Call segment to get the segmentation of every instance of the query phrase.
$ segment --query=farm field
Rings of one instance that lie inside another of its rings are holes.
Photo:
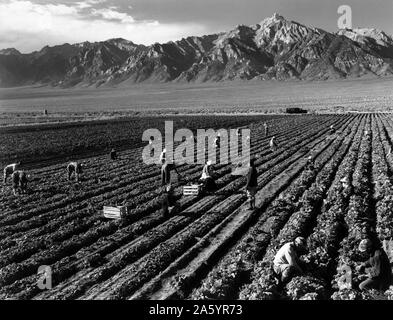
[[[0,126],[7,125],[41,123],[56,123],[63,122],[120,118],[134,116],[144,116],[186,114],[209,114],[220,113],[237,114],[241,113],[250,114],[256,113],[261,114],[284,113],[287,107],[298,107],[306,109],[310,112],[325,113],[362,112],[392,112],[393,86],[393,77],[388,77],[379,79],[357,79],[330,81],[290,81],[286,82],[266,81],[239,81],[212,83],[170,84],[152,84],[134,85],[130,87],[61,89],[48,87],[32,87],[0,88]],[[48,115],[43,115],[44,108],[48,111]]]
[[[29,148],[28,172],[31,176],[28,194],[14,197],[8,185],[0,195],[0,299],[246,299],[314,300],[323,299],[393,299],[393,288],[383,293],[361,292],[357,289],[360,279],[355,267],[364,259],[357,250],[360,240],[367,236],[385,245],[393,239],[393,158],[387,155],[393,143],[393,116],[386,113],[362,113],[289,116],[214,117],[210,116],[173,118],[176,127],[203,128],[249,128],[251,132],[251,154],[257,156],[258,186],[255,210],[249,210],[245,190],[245,177],[232,175],[230,165],[217,163],[214,167],[219,189],[216,193],[204,196],[182,197],[181,192],[185,182],[174,178],[175,193],[180,202],[180,209],[168,217],[162,217],[160,203],[162,192],[158,165],[145,165],[141,158],[143,146],[140,140],[141,132],[148,127],[160,127],[157,119],[138,120],[126,119],[105,123],[106,132],[116,132],[116,138],[109,143],[87,140],[95,148],[85,151],[68,149],[77,137],[93,137],[103,130],[101,122],[89,126],[39,129],[35,127],[26,135],[15,127],[1,128],[8,137],[0,142],[4,152],[0,161],[5,163],[18,158]],[[293,278],[284,288],[277,286],[270,265],[280,245],[298,236],[306,237],[310,251],[302,258],[307,266],[305,275]],[[68,159],[82,157],[85,168],[80,183],[67,181],[65,169]],[[104,220],[101,211],[104,205],[114,205],[124,203],[132,209],[122,220]],[[37,270],[42,264],[52,268],[52,289],[42,291],[37,285]],[[344,265],[352,267],[353,289],[339,290],[340,268]],[[179,167],[180,174],[190,180],[198,180],[203,166],[184,164]],[[121,150],[118,161],[109,161],[107,154],[88,154],[113,145]],[[278,142],[278,150],[271,152],[268,144],[273,134]],[[309,155],[315,161],[315,171],[305,166]],[[350,188],[342,189],[340,180],[345,177],[350,181]],[[262,123],[266,121],[270,126],[269,136],[265,137]],[[333,124],[337,132],[331,134],[329,128]],[[46,139],[38,139],[46,131]],[[51,158],[61,150],[60,157]]]

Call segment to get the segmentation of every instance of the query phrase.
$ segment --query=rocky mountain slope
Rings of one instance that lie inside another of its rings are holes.
[[[120,83],[159,82],[177,81],[182,82],[198,82],[243,79],[280,80],[295,79],[306,80],[357,77],[366,75],[381,76],[393,74],[393,38],[382,31],[374,29],[341,30],[333,34],[317,28],[311,28],[286,19],[278,14],[274,15],[253,26],[240,25],[228,32],[200,37],[190,37],[178,41],[148,46],[138,45],[123,39],[113,39],[106,41],[93,43],[67,44],[51,47],[45,47],[39,51],[28,54],[22,54],[14,48],[0,50],[0,86],[4,87],[31,84],[46,84],[63,87],[112,85]]]

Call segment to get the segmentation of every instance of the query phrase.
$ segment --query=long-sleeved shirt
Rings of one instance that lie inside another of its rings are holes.
[[[257,171],[255,167],[256,166],[251,166],[248,171],[247,176],[247,182],[246,187],[257,187]]]
[[[368,273],[371,278],[380,280],[389,284],[392,278],[392,273],[389,260],[384,250],[382,249],[377,249],[369,259],[369,260],[364,263],[364,267],[368,268]]]
[[[294,246],[295,245],[291,242],[284,244],[279,250],[276,255],[273,262],[275,266],[287,265],[291,265],[297,267],[299,267],[298,262],[298,257],[295,250]]]

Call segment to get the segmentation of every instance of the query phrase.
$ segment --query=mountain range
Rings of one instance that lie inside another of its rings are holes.
[[[0,87],[7,87],[36,84],[44,84],[62,87],[115,85],[121,83],[128,84],[144,82],[200,82],[242,79],[247,80],[287,80],[291,79],[308,80],[319,80],[367,76],[379,77],[393,74],[393,37],[377,29],[343,29],[333,33],[317,28],[308,27],[296,22],[287,20],[279,14],[274,15],[253,26],[239,25],[231,31],[199,37],[188,37],[179,41],[162,44],[156,43],[149,46],[139,45],[124,39],[111,39],[106,41],[90,43],[66,44],[51,47],[47,46],[37,51],[25,55],[13,48],[0,50]]]

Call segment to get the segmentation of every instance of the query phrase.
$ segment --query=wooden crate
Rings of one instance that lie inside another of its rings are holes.
[[[203,184],[193,184],[189,185],[183,186],[183,195],[188,196],[195,196],[200,194],[201,193]]]
[[[108,206],[104,206],[103,209],[103,214],[105,218],[112,219],[119,219],[123,218],[128,211],[126,206],[120,206],[114,207]]]

